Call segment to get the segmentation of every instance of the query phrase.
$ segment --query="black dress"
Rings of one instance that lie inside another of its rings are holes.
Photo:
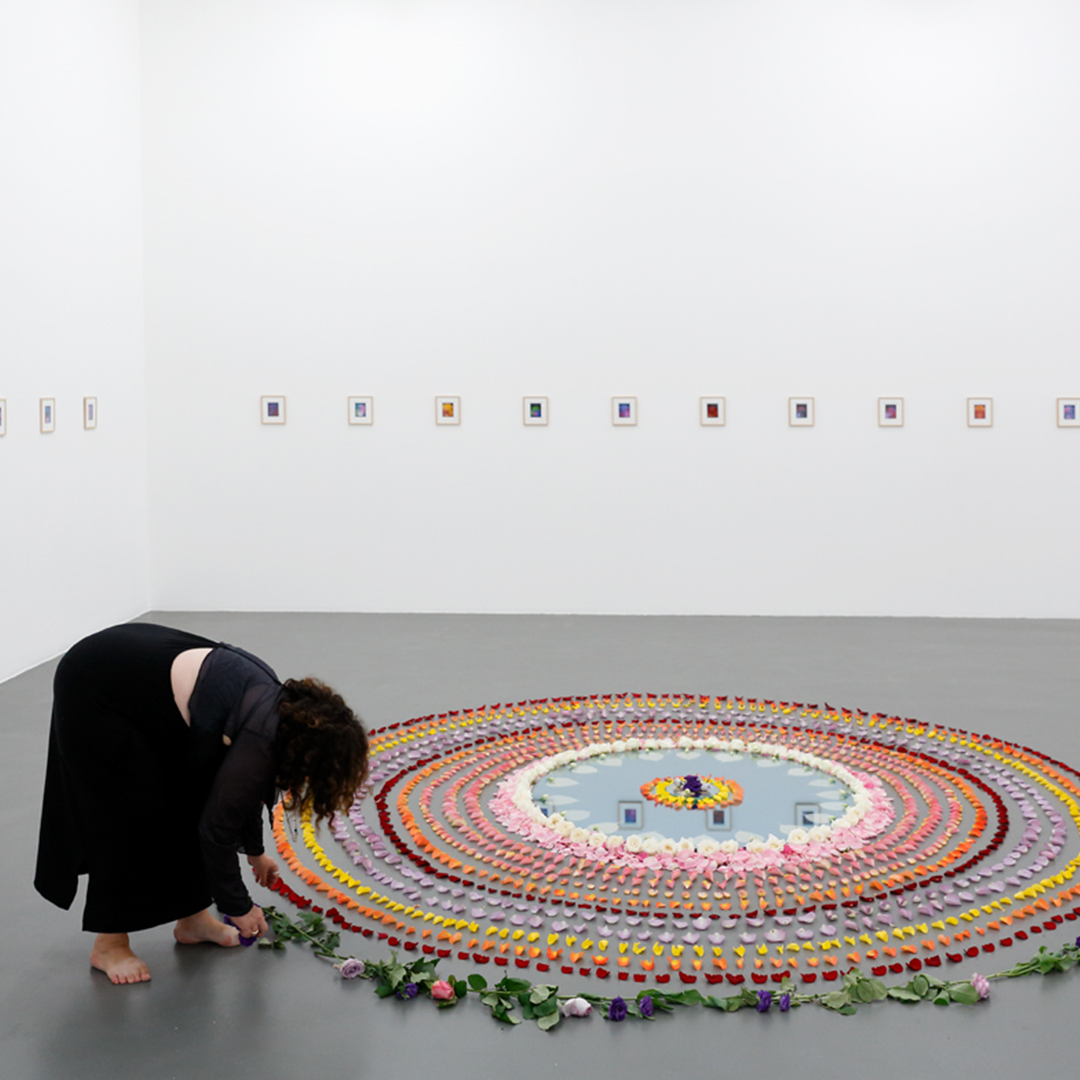
[[[244,915],[253,903],[241,879],[237,853],[262,854],[261,807],[274,804],[275,745],[281,687],[272,669],[244,651],[172,628],[135,623],[111,628],[80,641],[61,660],[54,679],[54,696],[35,885],[42,895],[64,909],[72,906],[79,874],[89,874],[83,929],[101,933],[132,932],[194,914],[215,901],[222,913]],[[172,695],[171,666],[177,654],[192,648],[212,648],[201,667],[189,704],[192,725],[185,724]]]

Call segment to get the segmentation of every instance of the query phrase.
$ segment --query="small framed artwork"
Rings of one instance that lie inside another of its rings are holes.
[[[814,426],[814,399],[810,397],[791,397],[789,401],[789,426]]]
[[[261,396],[261,423],[266,424],[286,424],[286,398],[282,396]]]
[[[1057,426],[1062,427],[1080,427],[1080,398],[1058,398],[1057,403]]]
[[[902,397],[878,398],[878,426],[895,427],[902,427],[904,423],[904,401]]]
[[[84,429],[89,430],[96,429],[97,423],[97,397],[84,397],[83,402],[83,423]]]
[[[612,424],[618,426],[633,426],[637,424],[637,397],[612,397]]]
[[[6,435],[7,406],[6,399],[0,399],[0,436]]]
[[[978,398],[967,398],[967,423],[969,427],[993,427],[993,398]]]
[[[544,426],[548,424],[548,397],[523,397],[523,423],[528,426]]]
[[[620,829],[629,830],[641,830],[644,824],[643,801],[618,801],[618,821]]]
[[[369,396],[354,396],[348,398],[348,421],[350,425],[371,425],[373,421],[373,398]]]
[[[722,397],[701,397],[700,402],[700,423],[704,426],[724,426],[726,421],[726,399]]]
[[[732,831],[732,809],[728,807],[714,807],[705,811],[706,827],[707,831],[726,832]]]
[[[42,398],[39,402],[39,409],[40,431],[43,433],[51,433],[55,431],[56,421],[56,412],[55,399],[49,398]]]
[[[460,397],[441,396],[435,398],[435,419],[437,425],[458,425],[461,421],[461,406]]]
[[[808,829],[812,828],[818,824],[818,816],[820,812],[820,806],[816,803],[795,803],[795,822],[797,827],[804,829]]]

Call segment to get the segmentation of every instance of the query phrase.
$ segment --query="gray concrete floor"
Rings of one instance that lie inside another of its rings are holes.
[[[468,1076],[567,1077],[750,1075],[915,1077],[945,1073],[987,1078],[1074,1074],[1080,1045],[1080,973],[996,985],[991,1002],[975,1008],[883,1005],[846,1018],[806,1008],[785,1016],[688,1012],[648,1025],[577,1021],[547,1036],[532,1027],[503,1030],[474,1002],[448,1012],[376,1000],[367,982],[345,983],[309,954],[174,947],[167,927],[137,935],[134,942],[155,973],[151,984],[117,989],[88,968],[89,935],[81,934],[77,912],[63,913],[39,898],[31,886],[54,662],[0,684],[0,817],[6,873],[0,880],[0,1080],[54,1080],[317,1077],[321,1080]],[[268,659],[282,676],[315,674],[339,688],[371,725],[507,699],[624,690],[735,693],[780,699],[816,700],[921,718],[1014,738],[1075,766],[1080,758],[1080,621],[153,613],[147,617],[238,644]]]

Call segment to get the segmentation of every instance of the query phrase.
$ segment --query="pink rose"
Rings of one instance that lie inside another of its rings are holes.
[[[452,986],[444,980],[438,980],[431,986],[431,997],[436,1000],[443,1001],[451,1001],[455,999],[455,992]]]

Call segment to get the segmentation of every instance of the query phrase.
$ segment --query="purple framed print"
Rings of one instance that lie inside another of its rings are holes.
[[[286,398],[282,396],[261,396],[261,420],[262,424],[282,425],[286,423]]]
[[[789,402],[789,426],[814,426],[814,397],[790,397]]]
[[[883,397],[878,399],[878,425],[884,427],[902,427],[904,423],[904,399],[900,397]]]
[[[98,414],[98,404],[96,396],[94,397],[84,397],[83,402],[83,425],[85,430],[93,430],[97,428]]]
[[[1058,398],[1056,406],[1057,426],[1062,427],[1080,427],[1080,398]]]
[[[637,397],[612,397],[612,423],[616,426],[635,426],[637,422]]]
[[[39,424],[41,433],[51,433],[55,431],[56,425],[56,408],[55,399],[51,398],[41,398],[39,402]]]

